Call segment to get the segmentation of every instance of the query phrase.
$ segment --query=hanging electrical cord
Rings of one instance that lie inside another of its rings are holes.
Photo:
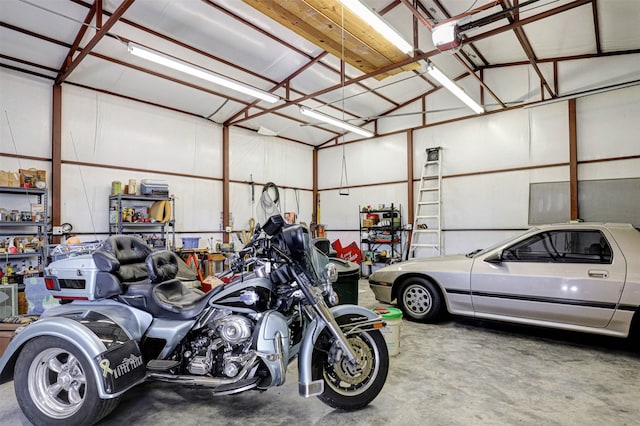
[[[344,5],[342,5],[342,13],[341,17],[342,19],[341,26],[342,30],[341,37],[341,75],[340,75],[342,87],[342,118],[345,122],[345,72],[345,55],[344,51],[345,47],[344,15]],[[350,194],[348,186],[348,181],[346,161],[345,145],[344,132],[342,135],[342,156],[341,177],[339,189],[339,195],[347,196]]]
[[[267,182],[263,187],[262,193],[271,190],[272,188],[274,192],[274,196],[272,198],[272,202],[273,200],[274,204],[279,204],[280,196],[279,190],[275,183],[271,182]]]
[[[89,200],[88,193],[84,177],[82,171],[81,167],[82,166],[78,165],[78,170],[84,193],[85,198],[87,205],[88,213],[96,242],[98,239],[95,225],[92,212],[92,206]],[[77,151],[75,141],[71,132],[70,133],[70,137],[72,144],[76,161],[79,161],[79,157]]]

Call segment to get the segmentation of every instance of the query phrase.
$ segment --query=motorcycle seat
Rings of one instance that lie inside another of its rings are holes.
[[[125,235],[117,235],[107,238],[97,250],[93,254],[93,259],[97,267],[101,271],[112,274],[122,283],[134,282],[144,280],[148,278],[147,268],[145,264],[145,260],[152,252],[151,248],[143,241],[137,238]]]
[[[145,293],[147,304],[147,311],[159,318],[178,319],[188,319],[196,317],[206,306],[208,299],[207,295],[198,290],[187,288],[176,276],[178,272],[178,258],[173,252],[166,250],[151,253],[145,261],[152,286],[132,286],[139,287],[138,291]]]

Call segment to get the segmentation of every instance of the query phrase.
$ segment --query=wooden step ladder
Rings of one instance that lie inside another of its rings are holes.
[[[409,258],[437,256],[441,254],[442,248],[441,223],[442,155],[442,147],[426,148],[425,162],[422,170],[415,208],[414,222],[412,230],[410,245],[408,253]]]

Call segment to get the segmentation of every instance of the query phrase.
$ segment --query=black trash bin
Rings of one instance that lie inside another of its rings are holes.
[[[337,258],[330,258],[330,262],[335,265],[338,273],[338,277],[337,281],[333,283],[333,288],[338,296],[338,304],[358,304],[358,282],[360,273],[360,269],[359,265],[353,262],[347,261]]]

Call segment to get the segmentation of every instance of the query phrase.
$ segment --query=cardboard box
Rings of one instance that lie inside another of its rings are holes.
[[[15,330],[25,324],[10,324],[0,323],[0,357],[3,354],[10,342],[14,335]]]
[[[18,172],[6,171],[0,171],[0,186],[11,187],[20,187],[20,180]]]
[[[19,173],[20,179],[19,186],[27,188],[46,188],[46,171],[33,168],[31,169],[19,169]],[[44,185],[38,183],[42,182]]]

